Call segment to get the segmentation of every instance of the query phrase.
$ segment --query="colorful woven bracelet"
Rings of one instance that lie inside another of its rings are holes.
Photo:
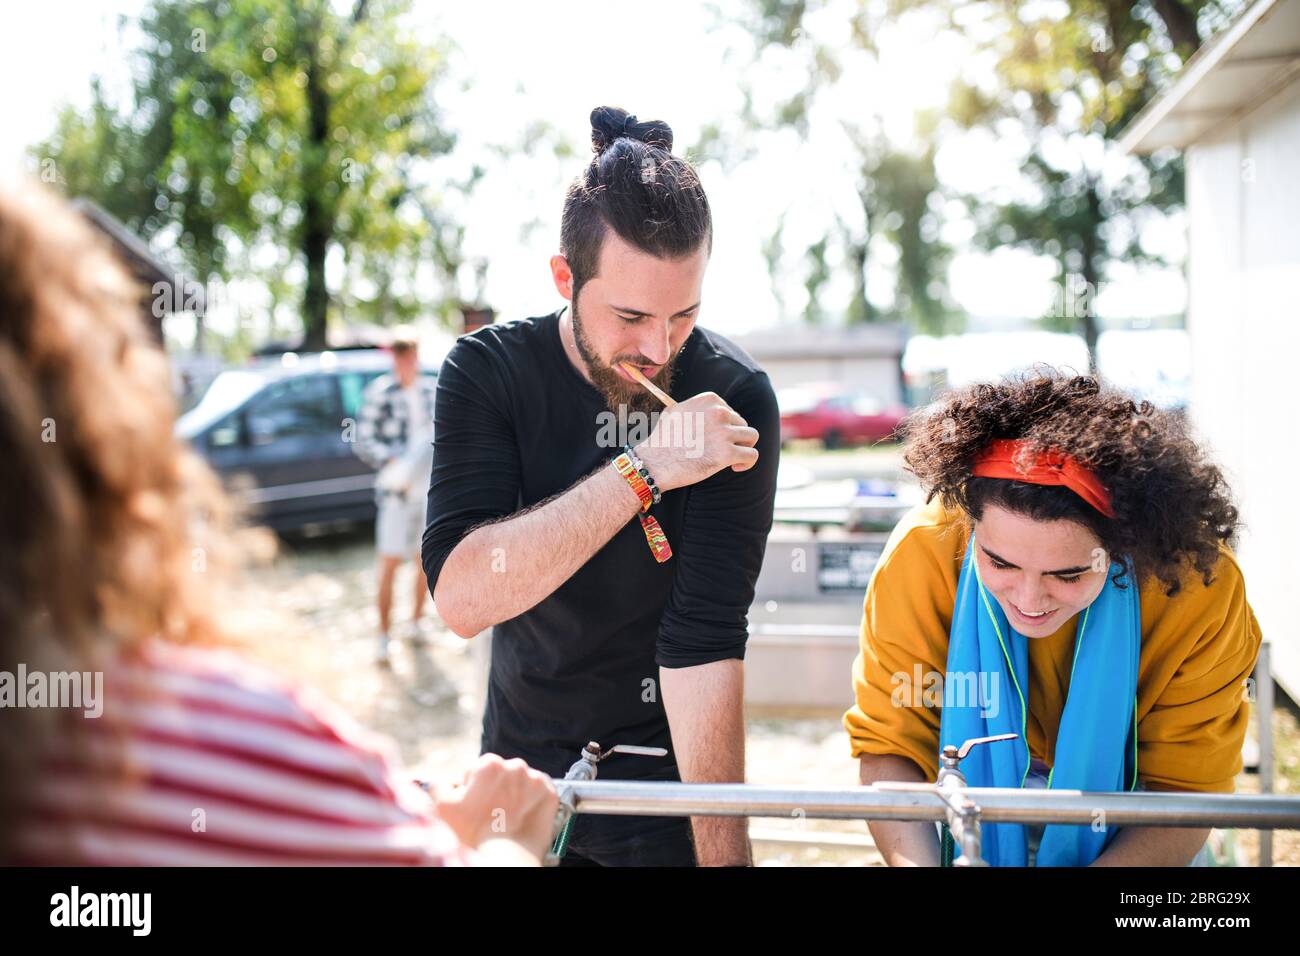
[[[642,460],[630,445],[624,445],[624,452],[630,459],[638,473],[649,487],[652,493],[653,503],[658,504],[662,498],[660,490]]]
[[[611,462],[620,475],[626,480],[638,497],[641,503],[641,512],[647,511],[654,502],[654,496],[649,485],[638,472],[632,460],[625,452],[613,458]]]
[[[633,489],[642,504],[642,512],[638,516],[649,547],[657,563],[663,563],[671,558],[672,551],[665,534],[658,522],[653,516],[646,513],[656,499],[657,488],[653,493],[651,487],[633,463],[633,457],[626,451],[610,461],[614,467]]]
[[[663,563],[672,557],[672,551],[665,534],[657,521],[652,515],[642,513],[639,517],[648,543],[656,562]]]

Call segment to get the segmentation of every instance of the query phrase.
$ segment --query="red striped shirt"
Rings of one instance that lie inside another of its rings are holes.
[[[436,815],[431,802],[412,781],[395,772],[391,745],[366,731],[321,696],[282,681],[229,652],[178,647],[153,642],[105,672],[103,717],[83,720],[77,740],[60,740],[44,758],[42,777],[30,791],[32,804],[17,833],[17,863],[72,865],[466,865],[474,855]]]

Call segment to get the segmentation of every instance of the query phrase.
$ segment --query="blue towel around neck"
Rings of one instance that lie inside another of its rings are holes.
[[[1136,783],[1136,694],[1141,636],[1139,595],[1131,564],[1112,563],[1101,594],[1078,615],[1073,666],[1055,746],[1049,789],[1115,792],[1132,790]],[[941,715],[940,744],[960,746],[967,739],[1011,732],[1020,735],[1018,740],[979,745],[960,763],[969,787],[1022,787],[1031,762],[1026,735],[1028,688],[1028,638],[1012,629],[996,598],[982,584],[974,554],[975,538],[972,532],[962,564],[953,614],[944,686],[979,687],[981,694],[945,694]],[[1036,866],[1084,866],[1095,860],[1118,830],[1101,822],[1097,826],[1057,824],[1046,825],[1038,850]],[[982,855],[992,866],[1024,866],[1028,864],[1025,826],[1018,822],[982,825]],[[987,681],[997,681],[996,693],[983,698]],[[1113,576],[1126,570],[1123,589],[1115,584]]]

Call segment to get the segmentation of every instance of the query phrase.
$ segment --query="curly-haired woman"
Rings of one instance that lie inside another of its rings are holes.
[[[854,666],[855,703],[843,717],[864,782],[935,780],[940,746],[1009,731],[1019,739],[976,747],[961,765],[970,785],[1103,791],[1152,790],[1232,792],[1248,718],[1245,688],[1262,639],[1230,546],[1240,522],[1222,474],[1197,445],[1179,416],[1134,399],[1091,378],[1046,370],[958,390],[913,415],[903,426],[906,469],[915,475],[927,497],[894,528],[865,595],[860,651]],[[1206,843],[1206,829],[998,824],[984,826],[984,857],[994,865],[1186,865]],[[872,835],[890,865],[936,865],[941,860],[941,840],[929,822],[873,822]]]

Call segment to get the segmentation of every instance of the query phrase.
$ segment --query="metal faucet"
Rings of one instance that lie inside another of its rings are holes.
[[[953,866],[989,866],[981,857],[980,807],[966,792],[967,782],[958,765],[976,745],[1016,739],[1020,736],[1014,732],[987,737],[967,739],[959,748],[951,744],[943,747],[940,756],[940,768],[933,788],[945,802],[948,829],[961,849],[961,856],[954,860]]]
[[[596,779],[598,771],[597,765],[612,754],[625,754],[656,757],[666,756],[668,752],[665,748],[630,745],[617,745],[603,752],[598,742],[592,741],[585,745],[578,760],[570,767],[564,777],[565,781],[591,781]],[[560,792],[554,831],[556,835],[552,846],[543,861],[544,866],[557,866],[566,850],[575,807],[571,790]]]

